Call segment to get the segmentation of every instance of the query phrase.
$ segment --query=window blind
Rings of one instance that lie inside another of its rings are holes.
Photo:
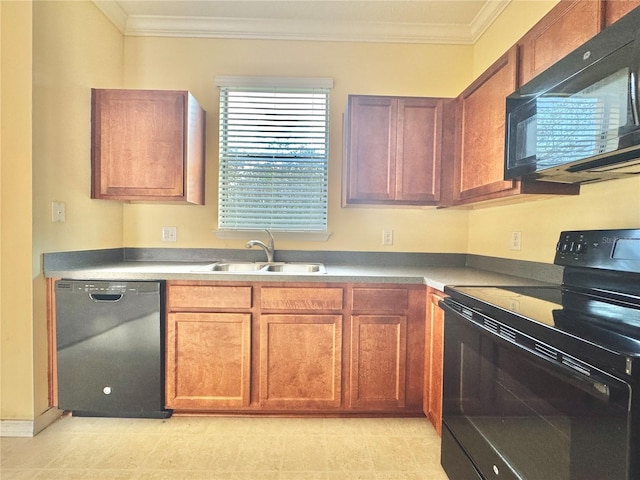
[[[296,88],[289,85],[266,86],[254,85],[221,85],[220,89],[219,188],[219,229],[224,230],[251,230],[268,228],[277,231],[325,232],[327,228],[328,179],[328,142],[329,88]]]

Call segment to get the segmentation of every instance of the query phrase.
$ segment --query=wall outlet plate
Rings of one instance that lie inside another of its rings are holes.
[[[177,240],[177,228],[172,226],[173,227],[162,227],[162,241],[165,242],[176,242]]]
[[[521,250],[521,232],[517,231],[515,232],[511,232],[510,243],[510,249],[513,250]]]

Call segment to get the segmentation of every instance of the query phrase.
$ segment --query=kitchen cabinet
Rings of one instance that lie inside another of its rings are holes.
[[[441,165],[443,98],[423,98],[350,95],[345,122],[346,146],[343,186],[343,205],[372,204],[404,204],[427,205],[437,204],[440,197],[440,171]]]
[[[113,200],[151,202],[174,202],[204,204],[205,134],[205,112],[189,92],[179,91],[92,89],[92,146],[91,150],[92,170],[91,198]]]
[[[363,413],[415,414],[421,411],[423,386],[425,297],[423,285],[335,284],[315,284],[291,282],[217,282],[167,281],[166,388],[167,407],[186,412],[243,412],[304,414],[309,412],[334,414]]]
[[[444,313],[437,303],[445,297],[444,292],[428,287],[427,292],[427,308],[425,338],[425,355],[424,378],[423,409],[424,413],[437,431],[439,436],[442,432],[442,396],[444,329]]]
[[[259,403],[262,408],[282,410],[309,409],[339,409],[342,397],[342,327],[343,289],[339,287],[312,288],[306,287],[276,287],[262,286],[260,300],[261,312],[259,321],[260,355],[259,376],[260,380]]]
[[[525,182],[517,180],[504,180],[505,105],[505,98],[517,89],[517,67],[518,51],[516,45],[510,49],[482,74],[458,97],[453,176],[451,180],[452,204],[457,205],[504,198],[524,194],[579,194],[579,185],[570,185],[546,182]]]
[[[252,288],[248,286],[225,286],[202,283],[191,283],[171,282],[167,289],[166,356],[166,407],[181,410],[212,410],[235,409],[248,406],[250,401],[251,329]]]
[[[351,308],[348,357],[345,361],[345,368],[348,372],[348,390],[347,409],[360,411],[381,411],[398,413],[419,412],[422,406],[424,331],[424,315],[425,309],[424,286],[354,285],[349,294]]]
[[[388,409],[405,407],[407,366],[407,330],[408,290],[392,288],[370,288],[361,287],[353,289],[353,314],[351,318],[350,367],[350,406],[358,408]]]
[[[604,0],[605,27],[610,25],[640,5],[640,0]]]
[[[520,85],[524,84],[537,75],[574,50],[601,31],[604,21],[604,4],[609,2],[586,0],[561,0],[558,4],[521,38],[517,45],[520,51],[519,78]]]

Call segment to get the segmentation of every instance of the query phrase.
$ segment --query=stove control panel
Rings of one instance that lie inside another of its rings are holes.
[[[598,268],[620,271],[627,271],[640,273],[640,229],[620,229],[614,230],[566,231],[561,233],[556,248],[554,264],[564,266]]]

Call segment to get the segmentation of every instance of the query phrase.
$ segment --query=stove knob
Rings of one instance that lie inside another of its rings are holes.
[[[578,242],[576,245],[576,247],[575,252],[579,254],[585,253],[587,249],[587,244],[583,242]]]
[[[567,253],[570,249],[570,244],[567,242],[566,242],[562,244],[560,248],[561,253]]]

